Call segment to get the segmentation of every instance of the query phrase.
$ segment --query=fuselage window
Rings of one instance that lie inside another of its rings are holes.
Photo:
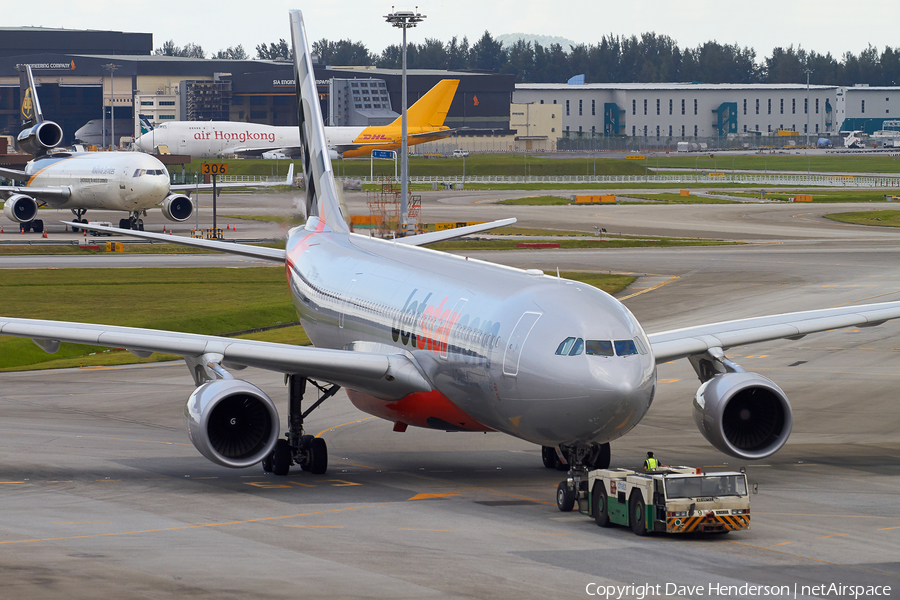
[[[613,346],[610,341],[600,340],[589,340],[585,342],[585,352],[587,355],[606,356],[613,356]]]
[[[575,337],[567,337],[558,347],[555,355],[568,355],[568,354],[575,342]]]
[[[633,355],[638,353],[636,346],[633,340],[618,340],[614,342],[616,355],[620,356],[624,356]]]

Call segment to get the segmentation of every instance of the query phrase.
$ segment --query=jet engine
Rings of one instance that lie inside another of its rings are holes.
[[[38,207],[37,203],[32,197],[21,194],[12,194],[5,202],[3,211],[6,217],[12,221],[20,223],[25,223],[33,221],[38,213]]]
[[[792,427],[792,411],[786,395],[774,382],[758,374],[749,372],[731,372],[716,375],[701,385],[694,399],[694,419],[700,431],[713,446],[724,453],[743,459],[757,459],[769,456],[781,448],[789,437]]]
[[[240,468],[254,465],[271,453],[277,441],[280,427],[278,413],[272,400],[260,389],[245,381],[234,379],[223,379],[208,382],[197,388],[188,399],[185,409],[185,421],[191,441],[200,453],[214,463],[231,468]]]
[[[163,214],[168,220],[179,222],[183,222],[189,219],[193,214],[194,209],[192,201],[188,196],[177,194],[171,194],[162,201],[161,206]]]
[[[45,153],[48,150],[56,147],[62,142],[63,136],[62,128],[54,122],[50,121],[43,121],[30,128],[24,130],[19,133],[17,137],[17,142],[19,149],[30,154],[36,155]]]

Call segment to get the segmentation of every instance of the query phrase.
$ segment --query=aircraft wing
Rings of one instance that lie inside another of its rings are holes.
[[[269,147],[265,148],[253,147],[245,147],[235,148],[229,151],[230,153],[246,157],[250,156],[261,157],[263,154],[271,152],[282,152],[286,157],[293,158],[298,158],[302,156],[302,148],[299,146],[291,146],[289,147],[273,148]]]
[[[515,218],[509,218],[496,221],[449,229],[410,236],[396,239],[396,243],[417,246],[448,240],[483,231],[514,224],[518,220]]]
[[[18,181],[27,181],[31,177],[23,171],[1,167],[0,168],[0,177],[1,177]]]
[[[401,398],[411,393],[432,391],[433,385],[425,378],[412,356],[398,349],[395,353],[364,352],[328,349],[149,329],[82,323],[0,317],[0,335],[31,338],[44,350],[52,353],[58,350],[59,342],[66,342],[125,349],[139,356],[147,356],[155,352],[172,354],[201,361],[201,364],[222,363],[232,367],[250,366],[288,374],[297,374],[369,393],[385,399]]]
[[[69,186],[49,187],[8,186],[0,186],[0,193],[5,196],[14,193],[23,194],[31,197],[40,202],[52,204],[56,202],[63,202],[71,196],[71,189]]]
[[[217,182],[216,189],[233,188],[264,187],[283,185],[293,185],[294,179],[294,166],[292,162],[289,167],[287,175],[285,179],[279,181],[253,182],[241,182],[237,181]],[[212,183],[196,184],[174,184],[170,185],[170,191],[190,191],[199,189],[204,190],[212,189]]]
[[[281,249],[247,245],[229,242],[160,234],[142,231],[102,226],[90,223],[90,231],[99,231],[177,244],[267,260],[284,264],[286,260],[286,251]],[[83,223],[62,222],[73,227],[84,227]]]
[[[900,318],[900,301],[798,312],[729,321],[650,334],[649,338],[657,364],[702,353],[713,348],[727,349],[734,346],[780,339],[798,339],[808,334],[846,327],[862,327],[879,325],[888,320]]]

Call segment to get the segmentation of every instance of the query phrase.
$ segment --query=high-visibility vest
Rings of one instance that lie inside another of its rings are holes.
[[[645,460],[644,466],[645,470],[654,470],[659,468],[660,464],[658,460],[654,458],[650,457]]]

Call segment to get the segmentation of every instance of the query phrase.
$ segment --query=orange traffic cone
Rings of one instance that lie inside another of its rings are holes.
[[[48,231],[44,230],[42,236],[42,238],[48,238],[47,232]]]
[[[163,233],[166,233],[166,228],[164,224]]]
[[[20,225],[20,234],[24,235],[25,231],[24,225]]]
[[[232,231],[236,231],[236,227],[232,227]]]

